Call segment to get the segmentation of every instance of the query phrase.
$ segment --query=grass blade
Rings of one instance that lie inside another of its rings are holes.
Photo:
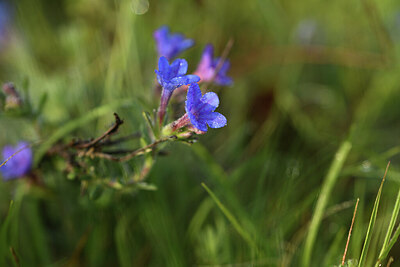
[[[382,251],[382,255],[380,255],[378,259],[377,264],[379,267],[380,262],[387,257],[388,254],[393,246],[396,242],[400,234],[400,224],[396,229],[396,230],[392,238],[389,242],[384,251]]]
[[[388,230],[385,237],[382,248],[379,255],[379,261],[384,259],[382,256],[388,245],[390,241],[390,236],[391,238],[394,229],[395,223],[396,223],[400,208],[400,189],[399,189],[396,200],[393,210],[391,218],[389,223]]]
[[[386,168],[386,169],[379,188],[377,196],[375,200],[374,205],[369,224],[367,231],[367,232],[363,247],[359,261],[358,267],[364,266],[369,246],[372,236],[372,231],[375,224],[379,205],[382,189],[390,163],[389,161]]]
[[[226,208],[212,191],[203,183],[202,184],[203,188],[205,189],[217,205],[222,212],[227,218],[241,237],[247,242],[250,247],[256,251],[258,251],[256,243],[253,240],[248,232],[244,230],[240,224],[230,211]]]
[[[344,163],[352,146],[350,142],[346,139],[341,145],[336,153],[335,157],[325,178],[322,187],[312,219],[310,225],[308,233],[306,238],[302,266],[310,266],[310,263],[312,251],[318,231],[320,225],[331,193],[337,179]]]
[[[392,234],[393,229],[396,222],[397,217],[399,213],[400,205],[400,189],[397,195],[396,202],[396,203],[393,209],[392,217],[390,220],[388,231],[386,234],[385,240],[381,251],[379,254],[378,260],[375,264],[379,266],[380,263],[386,258],[393,246],[396,242],[400,234],[400,225],[398,226],[397,226],[396,230],[393,235],[392,240],[391,238],[389,242],[388,240]]]

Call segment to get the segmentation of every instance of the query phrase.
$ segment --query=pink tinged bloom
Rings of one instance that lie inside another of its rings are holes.
[[[7,161],[7,163],[0,168],[0,172],[1,172],[4,180],[16,179],[24,176],[28,174],[32,169],[33,155],[32,151],[27,142],[20,142],[14,147],[8,145],[3,148],[3,162],[7,160],[11,156],[13,157]]]
[[[233,80],[227,76],[227,72],[230,68],[230,64],[228,60],[224,61],[217,74],[216,71],[219,66],[221,58],[213,58],[213,46],[209,43],[205,48],[202,55],[200,62],[195,73],[195,74],[199,76],[203,82],[210,82],[213,78],[216,84],[225,86],[233,84]]]

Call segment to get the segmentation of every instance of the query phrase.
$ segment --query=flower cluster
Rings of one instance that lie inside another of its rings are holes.
[[[187,71],[188,65],[185,59],[177,59],[170,65],[168,61],[164,56],[159,59],[159,70],[155,70],[159,84],[162,86],[163,90],[162,90],[160,106],[159,111],[159,119],[161,124],[163,121],[167,105],[174,90],[179,87],[185,85],[197,82],[201,79],[195,75],[185,75]]]
[[[167,60],[175,57],[184,50],[192,46],[195,43],[190,39],[186,39],[182,34],[170,34],[168,27],[164,26],[155,31],[154,35],[157,45],[158,53],[160,56],[158,64],[158,70],[155,70],[158,82],[162,88],[160,104],[158,111],[159,124],[162,125],[165,117],[166,109],[173,93],[178,88],[187,89],[187,95],[185,105],[186,113],[180,118],[164,127],[163,133],[172,133],[185,127],[190,131],[200,134],[207,132],[208,127],[215,128],[221,128],[227,124],[226,118],[221,114],[215,111],[219,104],[219,99],[216,93],[210,92],[203,94],[198,83],[213,82],[219,85],[232,85],[232,79],[226,75],[230,65],[229,61],[214,57],[213,45],[209,44],[205,47],[199,64],[193,75],[187,75],[188,65],[186,60],[182,59],[176,59],[170,64]]]
[[[118,131],[123,122],[115,112],[115,122],[108,130],[98,137],[85,140],[77,139],[65,144],[56,144],[36,156],[40,161],[45,153],[50,156],[57,155],[63,158],[66,162],[66,170],[70,178],[74,179],[78,174],[85,174],[87,180],[96,179],[104,175],[93,168],[90,172],[86,172],[87,163],[83,158],[88,157],[92,159],[98,158],[115,162],[124,162],[140,155],[147,154],[142,167],[139,171],[134,173],[129,181],[123,184],[110,181],[107,185],[118,190],[126,186],[132,186],[143,181],[154,163],[154,158],[157,153],[149,153],[162,143],[178,139],[182,141],[191,142],[194,134],[205,134],[209,128],[220,128],[226,126],[227,120],[225,116],[215,111],[219,105],[219,98],[215,92],[202,92],[201,85],[208,85],[213,82],[218,85],[232,85],[232,79],[226,75],[229,68],[229,63],[226,59],[214,58],[213,46],[208,44],[204,50],[196,70],[191,75],[188,71],[188,63],[185,59],[175,58],[180,53],[193,45],[194,41],[186,38],[181,34],[170,33],[168,27],[164,26],[154,32],[159,57],[158,67],[155,71],[161,94],[157,116],[151,117],[148,113],[144,113],[148,125],[146,137],[141,139],[141,148],[128,150],[110,149],[134,138],[142,137],[141,133],[127,136],[112,140],[111,139]],[[32,172],[33,160],[33,154],[29,144],[25,142],[19,142],[15,147],[8,145],[3,148],[3,163],[0,169],[0,173],[5,181],[28,176],[32,182],[35,178],[35,172]],[[177,89],[181,93],[187,93],[184,105],[185,113],[178,119],[168,123],[164,122],[168,105]],[[12,83],[5,83],[3,89],[5,109],[14,109],[23,106],[24,102],[15,87]],[[40,112],[29,110],[36,116]],[[2,20],[0,15],[0,34]],[[92,186],[98,186],[95,181]]]

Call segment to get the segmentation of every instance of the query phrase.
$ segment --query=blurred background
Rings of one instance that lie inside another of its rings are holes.
[[[310,266],[340,265],[356,199],[360,200],[346,259],[359,259],[374,201],[387,163],[391,162],[367,259],[367,267],[375,262],[380,250],[400,184],[400,65],[400,3],[393,0],[321,1],[256,0],[250,1],[212,0],[28,0],[10,1],[0,0],[0,83],[13,82],[22,96],[25,109],[0,112],[0,147],[23,140],[38,144],[33,147],[34,156],[55,132],[72,122],[76,125],[59,137],[64,141],[99,136],[113,123],[112,113],[116,111],[125,122],[120,131],[122,136],[145,128],[141,112],[156,109],[159,101],[153,90],[157,55],[153,32],[162,25],[169,25],[172,32],[179,32],[196,41],[196,45],[178,57],[188,60],[190,74],[195,70],[205,44],[214,44],[216,55],[220,55],[231,38],[234,42],[229,54],[231,68],[228,73],[235,82],[229,87],[211,86],[207,89],[218,93],[220,100],[218,111],[227,117],[228,125],[221,129],[211,129],[192,146],[174,142],[163,149],[167,152],[158,158],[147,179],[153,190],[125,191],[105,188],[82,192],[81,177],[72,177],[63,172],[63,161],[44,158],[34,171],[42,185],[34,185],[23,179],[0,183],[0,251],[3,266],[58,266],[299,266],[304,256],[305,241],[323,182],[342,142],[352,145],[333,186],[312,249]],[[106,176],[123,175],[136,168],[135,162],[112,165],[100,162],[98,169]],[[395,245],[390,254],[395,258],[392,266],[400,266],[399,246]],[[200,183],[206,184],[213,194],[208,193]],[[183,108],[175,116],[183,114]]]

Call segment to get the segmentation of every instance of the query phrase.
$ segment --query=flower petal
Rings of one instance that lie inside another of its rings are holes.
[[[5,165],[0,168],[2,174],[4,179],[7,180],[21,177],[25,175],[31,170],[33,158],[32,150],[30,148],[28,143],[24,142],[20,142],[16,147],[6,146],[3,150],[3,161],[6,160],[15,153],[16,153]]]
[[[224,127],[227,123],[226,117],[221,114],[217,112],[212,112],[210,115],[208,120],[206,121],[209,126],[209,127],[214,128],[219,128]]]
[[[233,82],[232,78],[228,77],[226,74],[230,67],[230,63],[229,60],[226,60],[223,64],[221,68],[217,74],[215,78],[215,82],[219,85],[226,86],[231,85]],[[220,58],[218,58],[214,60],[213,64],[216,68],[219,63]]]
[[[157,80],[160,85],[162,85],[162,75],[159,71],[155,70],[156,76],[157,76]]]
[[[200,88],[198,84],[196,83],[194,83],[189,86],[187,94],[187,99],[185,103],[185,109],[186,111],[189,115],[190,116],[192,112],[200,102],[200,100],[202,96]]]
[[[200,79],[197,75],[184,75],[186,76],[181,76],[173,78],[172,78],[170,82],[178,87],[183,86],[181,85],[186,85],[195,83],[201,80]]]
[[[184,35],[179,33],[174,33],[176,34],[171,34],[170,36],[170,40],[169,40],[171,44],[175,47],[176,50],[178,50],[178,45],[179,47],[180,43],[184,41]]]
[[[6,159],[12,155],[15,151],[15,150],[12,146],[8,145],[6,145],[3,149],[2,153],[3,157],[3,159]]]
[[[161,56],[167,56],[166,50],[168,50],[168,40],[169,30],[168,26],[162,26],[154,32],[153,36],[156,41],[158,54]]]
[[[202,55],[201,60],[198,66],[198,70],[204,70],[210,68],[213,62],[213,46],[210,44],[208,44],[203,51]]]
[[[194,46],[195,42],[193,39],[185,39],[180,43],[179,48],[180,49],[178,50],[183,51],[193,46]]]
[[[185,75],[187,71],[188,65],[187,61],[184,59],[176,59],[170,66],[171,71],[171,75],[176,76],[181,76]]]
[[[156,41],[157,49],[159,56],[164,56],[169,60],[177,56],[178,54],[194,45],[194,41],[191,39],[185,39],[185,35],[179,33],[171,34],[167,26],[162,26],[154,32],[153,36]]]
[[[163,26],[162,26],[158,29],[155,32],[154,30],[153,36],[156,40],[158,44],[159,44],[165,41],[166,40],[169,33],[169,27],[165,25]]]
[[[189,113],[189,118],[193,126],[199,130],[206,132],[207,132],[208,128],[207,129],[207,124],[204,122],[200,121],[195,118],[196,117],[192,115],[192,117]]]
[[[226,59],[222,66],[220,70],[220,73],[226,74],[227,70],[228,71],[230,67],[230,61]]]
[[[201,79],[205,82],[210,81],[214,75],[215,68],[213,66],[213,46],[210,44],[208,44],[203,51],[202,56],[200,62],[197,67],[195,74],[199,75]]]
[[[185,75],[187,73],[188,65],[187,61],[183,59],[182,59],[179,66],[178,75],[181,76]]]
[[[219,106],[219,99],[217,94],[213,92],[209,92],[205,94],[204,94],[201,100],[204,103],[206,103],[216,108]]]
[[[162,73],[169,72],[169,65],[168,61],[166,57],[162,56],[163,57],[160,57],[158,65],[159,69],[159,73]],[[162,76],[167,76],[163,74]]]

